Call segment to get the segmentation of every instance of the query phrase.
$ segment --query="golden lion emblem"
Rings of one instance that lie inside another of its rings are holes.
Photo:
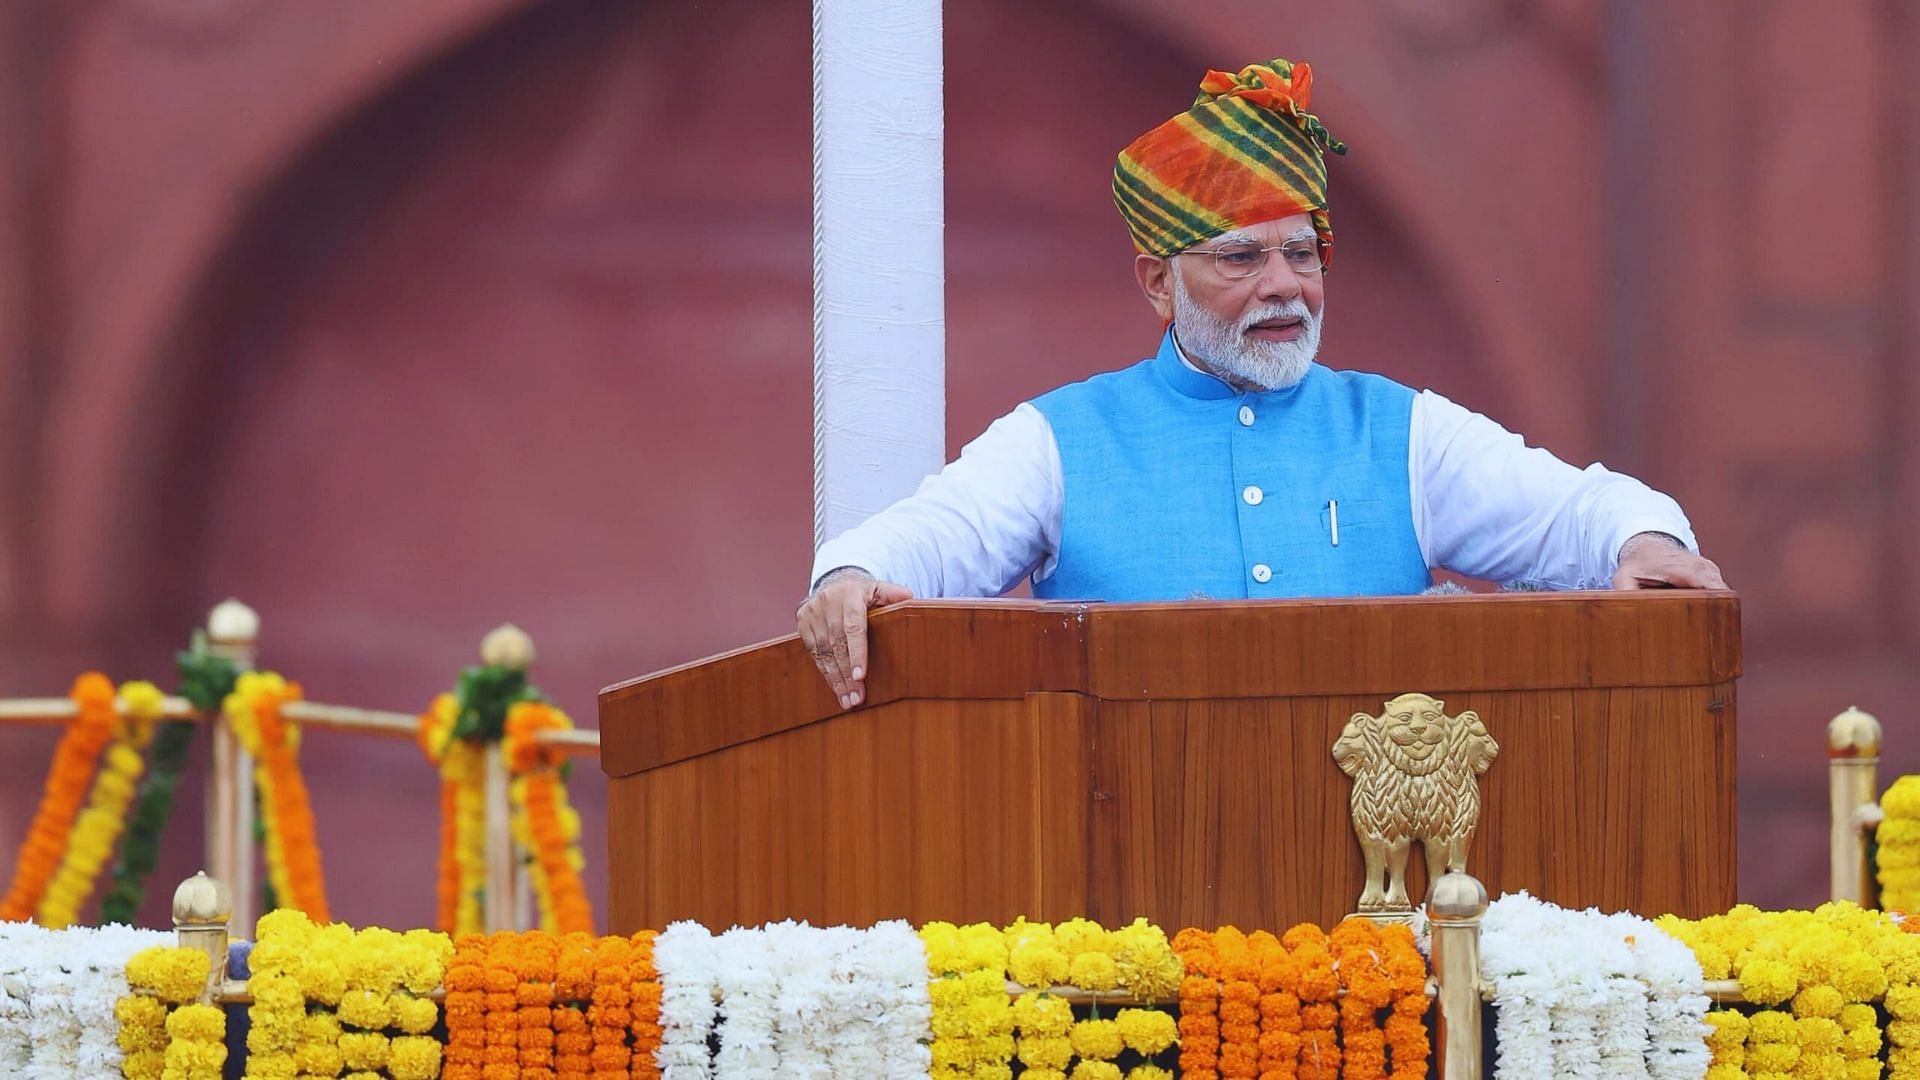
[[[1494,761],[1499,748],[1473,710],[1452,718],[1444,714],[1444,703],[1420,693],[1407,693],[1388,701],[1379,717],[1356,712],[1331,751],[1338,766],[1355,780],[1351,798],[1352,823],[1364,854],[1367,878],[1357,909],[1362,913],[1412,911],[1404,879],[1411,842],[1421,842],[1431,883],[1448,870],[1465,871],[1467,851],[1478,822],[1481,805],[1477,779]]]

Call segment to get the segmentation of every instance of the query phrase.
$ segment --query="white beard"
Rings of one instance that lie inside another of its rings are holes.
[[[1221,321],[1206,308],[1193,301],[1177,269],[1173,275],[1174,325],[1180,347],[1193,359],[1218,374],[1270,391],[1292,388],[1306,376],[1319,348],[1324,308],[1316,315],[1298,298],[1285,303],[1264,305],[1234,322]],[[1246,332],[1255,323],[1280,318],[1299,318],[1303,334],[1294,341],[1263,341],[1247,337]]]

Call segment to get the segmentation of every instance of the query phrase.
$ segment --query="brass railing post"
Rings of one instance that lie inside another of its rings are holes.
[[[256,813],[252,760],[222,718],[216,702],[214,714],[206,718],[212,741],[212,763],[208,789],[206,862],[212,869],[212,876],[230,888],[233,920],[250,936],[257,916],[255,890],[253,828]],[[231,661],[239,671],[251,670],[255,659],[260,621],[254,610],[231,598],[214,607],[207,620],[208,650]]]
[[[199,999],[200,1004],[213,1004],[224,989],[227,971],[230,921],[232,913],[231,894],[223,882],[202,871],[178,885],[173,901],[173,922],[179,946],[198,949],[210,958],[210,972]]]
[[[1830,844],[1831,898],[1868,905],[1874,893],[1874,868],[1869,864],[1866,832],[1872,822],[1873,808],[1877,808],[1877,771],[1883,730],[1877,718],[1854,707],[1835,716],[1828,724],[1830,796]]]
[[[1479,941],[1481,920],[1488,908],[1487,890],[1475,877],[1455,870],[1442,876],[1430,889],[1428,911],[1432,940],[1432,964],[1437,983],[1436,1057],[1440,1080],[1479,1080],[1482,1075],[1482,990]]]

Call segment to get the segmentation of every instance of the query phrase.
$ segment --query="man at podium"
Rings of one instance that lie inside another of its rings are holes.
[[[868,608],[918,597],[994,596],[1029,579],[1038,598],[1122,601],[1410,594],[1429,588],[1432,568],[1549,588],[1726,587],[1716,566],[1701,556],[1686,516],[1672,498],[1596,463],[1581,471],[1440,394],[1316,363],[1332,250],[1324,154],[1346,150],[1310,111],[1310,67],[1280,59],[1205,76],[1193,106],[1135,140],[1117,158],[1112,195],[1136,245],[1135,278],[1167,328],[1153,358],[1051,391],[1000,418],[913,494],[819,548],[797,626],[817,665],[845,708],[862,700]]]

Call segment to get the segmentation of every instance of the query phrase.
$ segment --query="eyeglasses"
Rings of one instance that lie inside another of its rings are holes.
[[[1270,248],[1249,241],[1231,242],[1211,248],[1184,251],[1179,254],[1211,256],[1216,273],[1225,278],[1237,280],[1252,277],[1265,270],[1270,252],[1280,252],[1286,266],[1298,274],[1307,275],[1321,272],[1326,268],[1322,252],[1323,241],[1318,238],[1294,240]]]

